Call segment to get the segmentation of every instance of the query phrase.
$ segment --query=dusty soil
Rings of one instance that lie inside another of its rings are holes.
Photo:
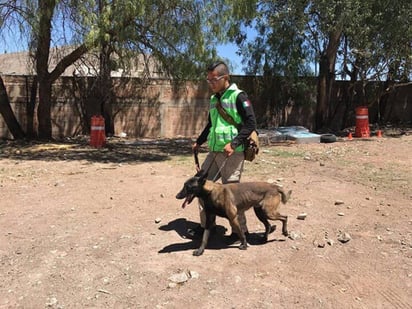
[[[289,218],[290,239],[281,236],[279,225],[265,245],[257,241],[263,227],[250,210],[247,214],[249,229],[252,233],[248,249],[243,251],[229,239],[230,227],[224,218],[217,219],[218,229],[203,256],[196,257],[191,254],[200,242],[186,237],[185,230],[198,221],[197,203],[192,203],[184,210],[175,196],[185,180],[195,173],[188,140],[158,141],[136,141],[112,139],[105,149],[92,149],[86,142],[72,141],[50,144],[0,142],[0,167],[0,308],[406,308],[412,308],[412,156],[412,136],[410,131],[403,134],[384,132],[383,138],[355,139],[350,141],[344,138],[330,144],[287,144],[266,145],[256,162],[246,162],[243,181],[261,180],[279,182],[287,189],[293,190],[292,198],[281,209]],[[303,220],[297,219],[303,212],[308,216]]]

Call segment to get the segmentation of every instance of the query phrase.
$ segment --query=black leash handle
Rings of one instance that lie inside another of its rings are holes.
[[[196,167],[197,172],[200,171],[200,165],[198,155],[198,150],[196,149],[192,151],[194,152],[193,153]]]

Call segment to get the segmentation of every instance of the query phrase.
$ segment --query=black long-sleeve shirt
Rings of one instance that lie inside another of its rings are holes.
[[[252,104],[250,102],[246,93],[242,91],[238,96],[236,102],[236,107],[239,114],[242,120],[241,128],[237,136],[232,140],[231,145],[233,149],[234,149],[240,145],[244,144],[247,138],[252,132],[254,130],[256,130],[256,120]],[[201,145],[206,141],[212,126],[210,114],[209,112],[208,118],[208,122],[204,129],[195,142],[199,145]],[[216,96],[220,101],[221,94],[216,94]]]

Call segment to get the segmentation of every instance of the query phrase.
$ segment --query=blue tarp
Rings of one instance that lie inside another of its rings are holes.
[[[309,132],[307,128],[300,126],[289,126],[287,127],[279,127],[269,130],[259,130],[260,136],[262,138],[266,138],[268,142],[277,142],[287,140],[292,140],[298,143],[320,143],[320,135]]]

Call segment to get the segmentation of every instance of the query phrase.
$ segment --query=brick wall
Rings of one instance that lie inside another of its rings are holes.
[[[187,137],[197,136],[206,124],[210,94],[207,83],[203,81],[181,83],[176,85],[165,79],[156,79],[146,83],[138,79],[126,79],[114,78],[113,83],[116,96],[113,100],[112,110],[115,135],[125,133],[130,137],[142,137],[153,138],[164,137],[169,138],[182,136]],[[93,86],[95,82],[95,78],[77,79],[70,77],[62,77],[54,84],[53,93],[53,99],[54,105],[52,114],[53,136],[57,138],[89,133],[90,117],[99,112],[101,103]],[[311,93],[302,98],[303,102],[296,102],[278,95],[281,90],[278,82],[262,91],[262,80],[254,77],[233,76],[233,81],[248,93],[254,106],[259,126],[264,127],[288,125],[301,125],[312,129],[316,92],[315,83]],[[393,121],[407,123],[412,121],[412,84],[395,90],[385,98],[385,106],[380,102],[369,103],[369,123],[377,122],[383,114],[387,123]],[[27,122],[26,108],[30,98],[31,76],[3,76],[4,81],[12,107],[21,125],[25,130]],[[355,124],[354,108],[350,107],[343,124],[338,124],[342,127],[350,126]],[[1,116],[0,118],[0,138],[12,138]],[[338,89],[345,89],[345,82],[338,83]],[[337,97],[335,104],[342,104]],[[340,114],[337,118],[344,119]]]

